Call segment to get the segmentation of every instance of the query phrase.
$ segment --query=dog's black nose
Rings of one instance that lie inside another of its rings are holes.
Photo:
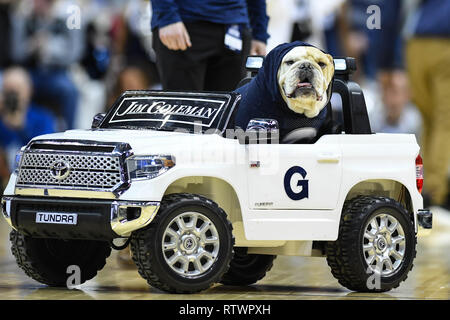
[[[303,63],[298,67],[302,70],[311,70],[312,68],[312,67],[311,63],[305,62]]]

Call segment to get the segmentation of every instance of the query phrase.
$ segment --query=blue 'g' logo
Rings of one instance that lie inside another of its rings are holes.
[[[284,179],[284,186],[286,193],[290,199],[298,201],[309,197],[309,180],[305,180],[307,173],[302,167],[298,166],[294,166],[289,169],[286,173]],[[297,183],[297,186],[301,186],[302,190],[301,191],[297,193],[292,190],[291,185],[291,180],[292,176],[296,173],[298,173],[302,176],[303,180],[299,180]]]

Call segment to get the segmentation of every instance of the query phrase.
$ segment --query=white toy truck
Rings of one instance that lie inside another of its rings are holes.
[[[336,59],[336,72],[333,89],[342,98],[343,126],[332,118],[331,105],[326,125],[317,132],[307,131],[295,141],[276,141],[277,122],[270,119],[254,119],[246,130],[231,131],[234,112],[239,106],[240,95],[233,93],[185,93],[151,91],[125,92],[107,114],[95,116],[91,130],[76,130],[36,137],[17,154],[17,169],[12,174],[2,199],[2,214],[12,228],[10,236],[13,255],[26,274],[37,281],[52,286],[66,286],[69,266],[77,266],[81,272],[81,283],[93,278],[104,266],[112,247],[119,250],[129,244],[140,275],[152,286],[172,293],[195,293],[218,282],[229,285],[250,285],[263,278],[271,268],[276,255],[325,256],[333,274],[343,286],[355,291],[386,291],[396,287],[405,280],[415,258],[417,229],[431,229],[432,213],[423,209],[421,191],[423,180],[419,147],[413,134],[372,134],[363,95],[358,85],[349,80],[353,59]],[[120,248],[112,241],[119,238],[127,240]]]

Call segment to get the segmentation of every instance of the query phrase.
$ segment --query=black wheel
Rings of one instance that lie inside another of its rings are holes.
[[[247,254],[247,248],[243,247],[236,247],[234,250],[235,252],[228,271],[222,278],[221,283],[228,285],[243,286],[253,284],[265,277],[266,273],[270,271],[273,266],[273,262],[276,257],[275,255]]]
[[[218,282],[228,269],[233,253],[234,238],[232,234],[232,226],[225,213],[217,204],[202,196],[189,194],[172,194],[164,197],[156,217],[148,227],[134,232],[131,241],[132,256],[140,274],[150,285],[164,291],[175,293],[193,293],[209,288],[212,284]]]
[[[399,286],[407,277],[408,272],[412,269],[414,259],[416,255],[416,237],[414,225],[412,218],[400,203],[392,199],[381,197],[358,196],[344,205],[337,241],[327,243],[326,247],[327,261],[334,277],[338,279],[339,283],[351,290],[365,292],[381,292],[388,291]]]
[[[65,287],[71,272],[68,273],[68,267],[74,265],[79,267],[81,272],[80,277],[81,284],[95,277],[98,271],[103,268],[111,252],[110,246],[108,242],[85,240],[67,240],[53,239],[33,238],[22,234],[14,230],[10,233],[11,249],[12,253],[15,257],[17,263],[24,271],[28,276],[39,282],[50,286]]]

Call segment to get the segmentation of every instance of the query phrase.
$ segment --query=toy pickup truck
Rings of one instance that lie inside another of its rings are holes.
[[[421,158],[414,134],[372,134],[370,127],[364,97],[360,87],[349,79],[353,63],[352,58],[335,59],[336,71],[333,89],[342,99],[343,125],[332,119],[333,112],[329,112],[327,126],[312,135],[307,132],[295,141],[277,141],[277,123],[271,119],[253,119],[246,130],[233,130],[233,113],[239,106],[240,95],[234,92],[222,93],[141,91],[124,93],[106,115],[96,115],[90,130],[76,130],[36,137],[17,154],[15,169],[2,197],[2,214],[12,228],[10,239],[14,256],[27,275],[39,282],[52,286],[66,286],[69,266],[79,266],[81,283],[93,278],[104,266],[112,248],[121,249],[130,244],[132,256],[140,274],[152,286],[172,293],[191,293],[201,291],[218,282],[229,285],[250,285],[263,278],[271,268],[276,255],[321,256],[326,258],[333,274],[343,286],[356,291],[386,291],[396,287],[406,278],[415,258],[418,229],[431,229],[432,213],[423,209],[421,190],[423,182]],[[120,238],[127,242],[120,247],[112,241]]]

